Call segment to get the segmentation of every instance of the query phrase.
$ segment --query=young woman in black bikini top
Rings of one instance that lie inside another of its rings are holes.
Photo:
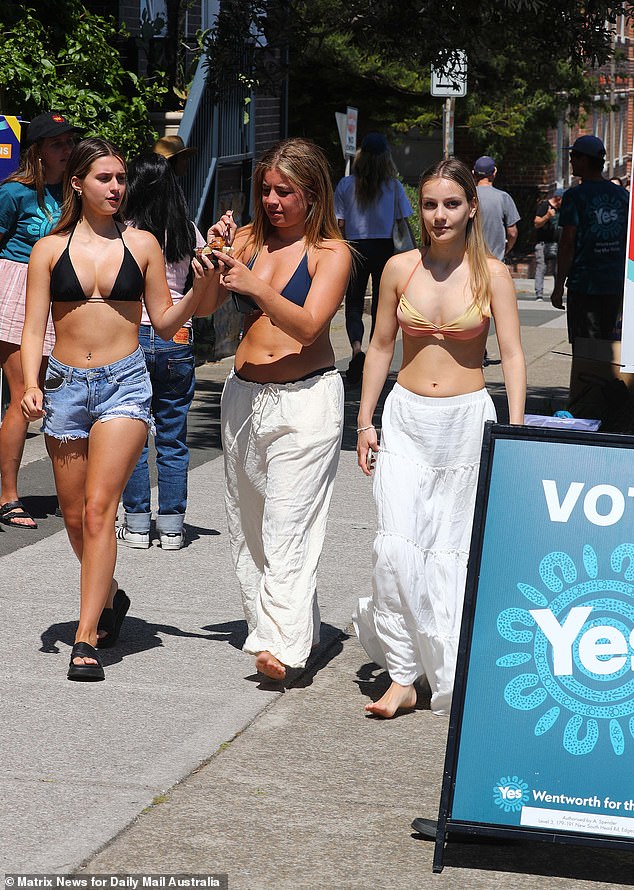
[[[100,302],[113,301],[130,302],[141,301],[143,295],[145,284],[144,278],[135,259],[125,243],[120,229],[115,222],[115,227],[123,246],[123,258],[116,278],[110,294],[106,297],[86,295],[84,291],[73,264],[70,254],[70,246],[77,224],[71,230],[66,247],[52,269],[50,279],[51,302]]]
[[[25,386],[22,409],[28,421],[44,417],[43,394],[38,385],[38,371],[47,316],[52,302],[56,341],[51,362],[55,376],[47,375],[45,431],[48,452],[52,461],[58,498],[71,545],[81,564],[80,616],[67,677],[73,680],[104,680],[104,672],[97,649],[114,645],[130,601],[113,578],[116,560],[115,518],[122,491],[146,441],[150,417],[151,387],[138,338],[142,296],[153,324],[161,337],[169,338],[192,316],[205,292],[212,265],[204,258],[194,262],[194,287],[179,303],[173,305],[165,274],[164,256],[153,234],[128,227],[125,240],[116,219],[125,193],[125,162],[117,150],[103,139],[86,139],[75,147],[66,167],[64,209],[56,230],[36,244],[30,262],[22,353]],[[117,241],[122,241],[123,253],[114,283],[109,286],[116,263]],[[104,310],[100,305],[108,301],[117,305]]]

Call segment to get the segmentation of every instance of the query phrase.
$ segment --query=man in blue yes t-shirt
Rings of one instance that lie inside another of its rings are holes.
[[[622,311],[628,212],[628,196],[625,189],[604,179],[602,173],[605,157],[605,147],[598,137],[588,135],[579,137],[571,147],[570,154],[572,173],[581,179],[581,184],[568,190],[563,197],[559,220],[561,235],[559,246],[557,272],[551,302],[556,308],[563,309],[563,287],[567,285],[567,310],[568,336],[574,350],[575,341],[578,337],[614,340],[620,339],[620,324]]]

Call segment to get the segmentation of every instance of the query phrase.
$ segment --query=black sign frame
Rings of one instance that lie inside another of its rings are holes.
[[[450,717],[433,861],[433,873],[439,873],[443,871],[445,846],[450,834],[457,839],[459,835],[490,837],[629,850],[634,851],[634,838],[630,839],[557,829],[546,830],[524,826],[520,827],[454,819],[452,813],[465,700],[483,545],[496,440],[519,440],[634,449],[634,436],[615,434],[496,424],[490,421],[485,426],[476,498],[476,505],[469,557],[455,680]]]

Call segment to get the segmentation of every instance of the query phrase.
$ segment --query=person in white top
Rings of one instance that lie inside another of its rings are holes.
[[[335,191],[335,213],[346,238],[356,250],[356,257],[345,300],[346,329],[352,349],[352,356],[347,372],[348,384],[357,384],[361,379],[365,355],[362,349],[364,330],[362,317],[368,278],[372,277],[371,338],[374,330],[378,301],[380,279],[385,265],[394,252],[392,233],[395,220],[409,217],[413,210],[397,175],[385,136],[379,133],[368,133],[363,140],[352,167],[352,174],[341,179]]]

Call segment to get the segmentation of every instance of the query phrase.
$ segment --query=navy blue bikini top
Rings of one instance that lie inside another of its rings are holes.
[[[118,234],[122,241],[124,249],[123,258],[115,281],[108,297],[97,297],[87,296],[84,292],[73,265],[69,252],[70,245],[76,226],[72,229],[66,246],[51,272],[50,281],[51,302],[98,302],[113,301],[132,302],[141,300],[144,290],[144,277],[136,261],[126,245],[119,228],[115,225]]]
[[[306,298],[310,289],[312,282],[308,269],[308,254],[306,251],[293,274],[281,292],[283,297],[299,306],[304,306]],[[245,313],[261,311],[256,302],[249,297],[233,292],[233,299],[238,311]],[[254,254],[246,264],[250,270],[253,266],[258,254]]]

